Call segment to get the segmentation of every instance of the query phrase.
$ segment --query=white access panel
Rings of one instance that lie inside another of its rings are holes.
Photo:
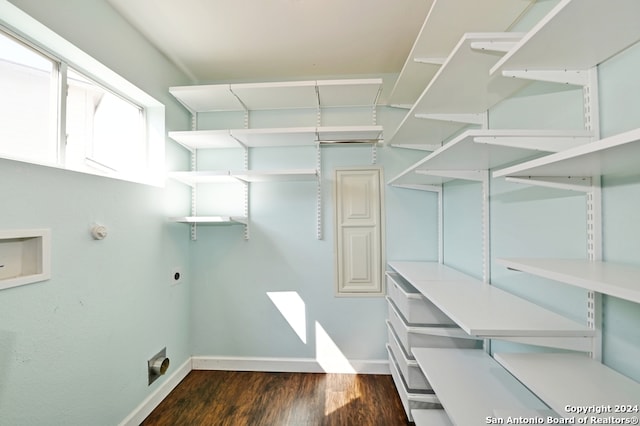
[[[335,216],[336,238],[336,277],[338,294],[383,294],[382,259],[382,227],[381,202],[381,178],[379,168],[368,170],[335,170]]]

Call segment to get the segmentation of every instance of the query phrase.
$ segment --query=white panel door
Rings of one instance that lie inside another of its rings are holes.
[[[379,169],[359,169],[355,170],[335,170],[335,216],[336,238],[336,269],[337,293],[341,295],[376,294],[383,294],[382,263],[382,222],[381,199],[381,173]]]

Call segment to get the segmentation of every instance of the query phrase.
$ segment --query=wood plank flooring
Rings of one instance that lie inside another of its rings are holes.
[[[199,371],[193,370],[143,422],[142,426],[316,426],[392,426],[409,424],[392,379],[390,375],[360,375],[301,373],[284,373],[221,371]]]

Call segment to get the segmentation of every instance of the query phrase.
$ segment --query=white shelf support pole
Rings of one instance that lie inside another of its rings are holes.
[[[442,265],[444,262],[444,242],[443,233],[444,225],[443,202],[443,195],[444,187],[439,185],[437,193],[437,203],[438,236],[438,262]]]
[[[191,216],[197,216],[197,186],[192,184],[191,189]],[[190,166],[192,171],[197,171],[197,150],[191,150],[191,162]],[[197,227],[196,223],[192,223],[190,227],[191,239],[194,242],[197,238]],[[192,118],[191,127],[193,131],[197,130],[197,113],[193,111]]]
[[[316,223],[317,240],[323,240],[323,224],[322,217],[323,213],[322,192],[322,157],[320,143],[316,143],[316,158],[317,180],[317,192],[316,219],[317,225]]]
[[[599,175],[591,178],[591,187],[586,197],[587,221],[587,253],[590,261],[602,261],[602,202],[601,179]],[[598,99],[597,68],[595,67],[588,71],[588,84],[583,87],[584,105],[584,124],[586,129],[593,132],[594,138],[599,139],[600,135]],[[594,359],[602,360],[602,294],[589,290],[587,304],[588,322],[589,328],[594,329],[596,333],[593,342],[591,355]]]
[[[250,237],[250,231],[249,227],[250,219],[250,182],[243,182],[244,196],[244,215],[246,219],[246,223],[244,226],[244,237],[245,241],[248,241]],[[247,146],[243,146],[243,162],[244,170],[248,171],[250,166],[249,161],[249,149]]]
[[[483,246],[482,251],[482,279],[484,283],[490,283],[490,206],[489,202],[490,186],[490,174],[489,170],[484,170],[482,174],[482,242]]]

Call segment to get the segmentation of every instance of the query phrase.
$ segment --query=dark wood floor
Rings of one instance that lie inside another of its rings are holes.
[[[197,371],[193,370],[147,418],[141,425],[148,426],[209,426],[213,425],[238,426],[309,426],[313,425],[360,426],[392,426],[409,424],[390,375],[354,375],[332,374],[244,372],[228,371]]]

